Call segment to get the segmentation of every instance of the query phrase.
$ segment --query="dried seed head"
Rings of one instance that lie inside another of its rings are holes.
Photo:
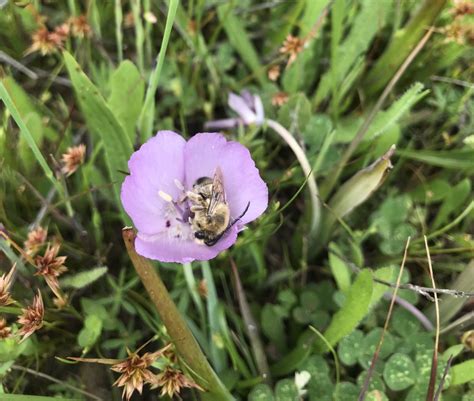
[[[36,254],[39,249],[46,241],[48,232],[47,233],[47,229],[45,229],[39,226],[30,231],[28,234],[27,239],[24,243],[24,248],[27,254],[32,256],[32,255]]]
[[[152,24],[156,24],[157,22],[157,18],[155,14],[149,11],[148,11],[143,14],[144,20]]]
[[[468,330],[470,331],[466,331],[462,336],[461,341],[468,350],[472,352],[474,351],[474,330]]]
[[[280,67],[277,65],[273,65],[268,71],[268,77],[271,81],[275,81],[279,78],[280,74]]]
[[[70,357],[67,359],[83,362],[90,362],[112,365],[110,369],[122,375],[115,381],[113,385],[119,387],[124,387],[122,397],[128,401],[136,390],[141,394],[143,389],[143,385],[147,383],[154,386],[156,382],[156,375],[148,369],[158,358],[162,357],[164,353],[172,345],[169,344],[158,351],[151,353],[146,353],[141,356],[138,355],[138,351],[134,352],[127,350],[128,354],[128,358],[120,360],[114,359],[86,358],[80,358]]]
[[[85,15],[81,15],[77,17],[70,17],[67,22],[69,23],[71,30],[72,36],[79,38],[81,38],[90,37],[92,34],[92,30],[89,24]]]
[[[175,394],[179,394],[183,388],[195,388],[199,390],[204,391],[202,388],[193,381],[185,376],[182,371],[169,367],[166,368],[166,369],[155,377],[155,383],[151,388],[160,387],[161,389],[160,396],[168,395],[171,399]]]
[[[44,311],[44,306],[41,293],[38,289],[38,294],[35,296],[31,305],[24,309],[22,309],[22,315],[20,315],[18,319],[18,323],[22,325],[18,333],[22,338],[20,342],[24,341],[27,338],[42,327],[43,323]]]
[[[6,319],[2,318],[0,318],[0,339],[5,339],[11,336],[11,329],[12,328],[8,327]]]
[[[133,13],[131,11],[127,13],[124,16],[123,24],[125,28],[130,28],[134,26],[135,24]]]
[[[79,166],[83,164],[86,148],[84,144],[80,144],[80,145],[68,148],[66,152],[62,156],[62,161],[63,165],[62,170],[63,174],[69,176],[77,170]]]
[[[59,309],[62,309],[67,306],[69,300],[69,296],[66,294],[60,294],[60,296],[56,296],[53,300],[54,305]]]
[[[57,256],[61,245],[57,242],[55,245],[48,245],[43,257],[38,255],[34,260],[36,269],[37,269],[35,275],[39,275],[44,277],[46,282],[53,292],[58,298],[63,298],[59,286],[58,277],[68,269],[64,264],[67,258],[66,256]]]
[[[66,22],[60,25],[55,28],[52,34],[58,36],[56,37],[65,42],[69,36],[71,32],[71,30],[69,24]]]
[[[271,101],[272,103],[272,105],[280,107],[288,101],[288,94],[284,92],[279,92],[274,95],[273,96]]]
[[[305,40],[299,38],[291,35],[288,35],[279,51],[283,54],[289,56],[287,67],[291,65],[296,59],[298,55],[304,48]]]
[[[452,23],[442,28],[441,31],[446,37],[445,42],[455,42],[461,45],[474,45],[474,24],[463,23],[457,20]]]
[[[474,3],[470,0],[454,0],[453,4],[453,8],[451,8],[450,12],[455,18],[474,14]]]
[[[148,369],[158,356],[161,356],[161,352],[153,353],[154,354],[147,353],[142,356],[129,351],[129,357],[124,361],[114,365],[110,369],[121,374],[114,384],[119,387],[124,387],[122,397],[129,400],[135,390],[142,394],[143,385],[146,383],[152,384],[154,380],[154,374]]]
[[[63,39],[59,36],[53,32],[51,32],[44,26],[42,26],[31,36],[32,42],[31,46],[28,48],[27,53],[28,54],[39,51],[43,56],[57,52],[62,47],[63,43]]]
[[[203,298],[207,298],[208,294],[208,288],[207,283],[205,279],[201,279],[198,284],[198,291],[199,295]]]
[[[14,301],[11,296],[10,292],[10,288],[12,284],[13,277],[15,270],[15,265],[13,265],[13,266],[7,274],[3,274],[0,278],[0,306],[6,306],[12,304]]]

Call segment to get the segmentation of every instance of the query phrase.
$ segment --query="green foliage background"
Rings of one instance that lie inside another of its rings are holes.
[[[310,231],[311,206],[304,173],[286,143],[267,124],[235,128],[224,133],[248,146],[270,191],[268,212],[241,234],[235,246],[209,262],[184,265],[156,264],[172,296],[218,376],[238,401],[356,400],[382,331],[392,289],[379,281],[395,282],[407,238],[412,237],[403,282],[430,287],[423,235],[428,237],[437,287],[474,293],[474,257],[472,180],[474,171],[473,16],[456,14],[455,4],[445,0],[371,0],[221,1],[217,0],[31,1],[0,1],[0,218],[1,228],[20,246],[35,223],[48,228],[49,240],[60,240],[69,270],[59,282],[69,297],[69,305],[59,310],[53,303],[53,294],[11,244],[0,237],[0,274],[16,263],[18,271],[12,293],[18,304],[0,307],[0,313],[16,331],[15,318],[40,287],[46,302],[46,325],[23,344],[13,339],[0,339],[0,400],[86,399],[76,388],[83,388],[106,400],[120,400],[120,392],[111,385],[117,378],[103,365],[84,368],[64,361],[67,356],[122,358],[157,334],[161,345],[170,340],[129,261],[121,239],[121,228],[131,223],[120,205],[120,188],[131,152],[158,130],[173,129],[187,138],[203,130],[207,121],[234,116],[227,105],[227,93],[246,89],[262,98],[266,117],[283,125],[303,148],[320,190],[322,219],[316,231]],[[426,397],[434,344],[434,309],[431,301],[413,291],[401,289],[398,296],[409,306],[396,306],[365,400],[420,400]],[[438,383],[450,355],[454,357],[441,395],[444,401],[474,400],[472,342],[461,343],[461,336],[473,327],[472,304],[466,297],[441,296],[441,332]],[[33,33],[44,23],[51,31],[72,16],[84,14],[93,32],[90,37],[68,39],[63,48],[48,55],[28,51]],[[230,268],[230,259],[236,262],[250,310],[259,327],[260,345],[270,367],[271,378],[262,378],[252,340],[247,334]],[[67,147],[80,143],[87,144],[86,162],[70,178],[59,174],[58,164]],[[431,26],[436,27],[425,46],[405,70],[380,108],[375,104],[393,76]],[[292,65],[279,49],[290,33],[306,42]],[[303,396],[295,381],[295,372],[310,372]],[[353,141],[375,106],[375,115],[359,143]],[[379,159],[395,144],[391,170]],[[269,80],[268,69],[279,65],[282,74],[275,80]],[[340,161],[351,144],[356,144],[347,164]],[[23,371],[17,367],[28,367],[60,382]],[[283,92],[288,101],[279,107],[273,99]],[[198,399],[199,391],[183,392],[183,399]],[[146,390],[140,399],[151,400],[158,393]]]

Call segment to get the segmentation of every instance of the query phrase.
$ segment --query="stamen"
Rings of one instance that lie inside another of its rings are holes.
[[[183,184],[177,179],[174,179],[174,184],[175,182],[176,187],[182,191],[184,191],[184,189],[185,189]]]
[[[168,194],[160,190],[158,193],[161,198],[167,202],[172,202],[173,200],[173,198]]]

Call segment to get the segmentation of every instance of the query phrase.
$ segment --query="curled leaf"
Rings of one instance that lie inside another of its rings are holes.
[[[387,173],[392,167],[390,159],[395,151],[395,145],[392,145],[386,153],[369,166],[361,170],[343,184],[329,202],[329,208],[330,212],[327,217],[326,229],[329,230],[336,220],[342,218],[348,214],[358,206],[367,200],[379,187],[383,182],[386,177]]]

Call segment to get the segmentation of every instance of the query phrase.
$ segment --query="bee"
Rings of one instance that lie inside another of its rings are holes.
[[[203,241],[206,246],[214,246],[230,228],[242,218],[249,208],[249,202],[244,212],[235,220],[231,222],[230,209],[226,201],[222,171],[218,166],[213,177],[200,177],[194,184],[192,190],[187,192],[187,197],[191,203],[190,210],[191,214],[190,221],[193,232],[196,239]]]

